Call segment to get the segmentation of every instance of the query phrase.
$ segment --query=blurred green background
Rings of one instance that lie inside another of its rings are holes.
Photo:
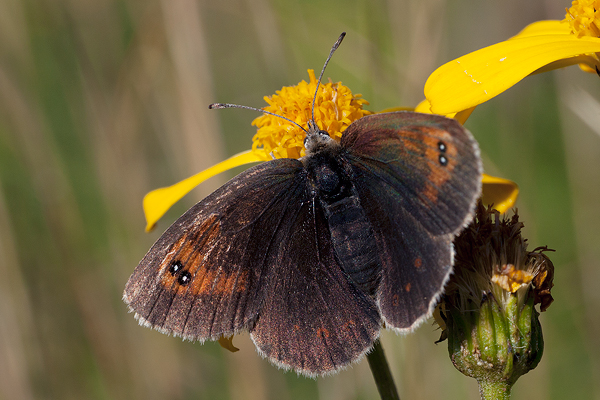
[[[227,1],[195,0],[1,0],[0,5],[0,399],[372,399],[378,396],[366,360],[334,376],[313,380],[280,371],[258,356],[247,334],[234,339],[240,352],[231,354],[215,343],[193,344],[139,326],[120,299],[127,278],[162,230],[187,208],[234,175],[226,173],[203,184],[166,215],[154,233],[145,234],[141,200],[146,192],[178,181],[250,146],[255,114],[242,110],[208,111],[207,104],[219,101],[262,107],[262,97],[307,78],[306,68],[320,69],[333,42],[343,30],[349,33],[324,76],[342,82],[371,102],[370,110],[416,105],[423,97],[422,88],[429,73],[448,60],[516,34],[525,25],[539,19],[563,19],[567,1],[332,0],[328,1],[240,0]],[[518,204],[531,249],[544,244],[558,251],[551,255],[556,267],[554,303],[541,317],[546,346],[541,364],[516,384],[513,399],[600,399],[600,236],[600,114],[598,77],[574,67],[528,78],[504,94],[478,107],[466,125],[480,142],[487,172],[517,181],[522,190]],[[409,337],[383,334],[383,341],[402,399],[478,399],[477,384],[454,369],[448,358],[446,344],[434,344],[440,333],[428,322]]]

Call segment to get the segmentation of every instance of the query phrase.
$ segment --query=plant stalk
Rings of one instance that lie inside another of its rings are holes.
[[[385,356],[383,348],[379,340],[377,340],[372,350],[367,356],[370,368],[374,377],[378,391],[382,400],[400,400],[387,360]]]
[[[482,400],[506,400],[510,399],[511,393],[512,385],[505,382],[500,381],[484,380],[478,380],[480,395]]]

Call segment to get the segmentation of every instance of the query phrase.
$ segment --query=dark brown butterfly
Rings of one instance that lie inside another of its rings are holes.
[[[480,190],[482,169],[477,142],[457,121],[439,116],[409,112],[396,112],[366,116],[349,125],[339,144],[310,122],[306,142],[306,156],[300,159],[277,159],[249,168],[187,211],[159,238],[134,271],[127,284],[123,298],[142,324],[163,332],[202,342],[248,330],[260,354],[275,364],[311,376],[327,374],[356,361],[371,348],[383,324],[397,332],[408,332],[430,316],[453,266],[453,239],[471,219]]]

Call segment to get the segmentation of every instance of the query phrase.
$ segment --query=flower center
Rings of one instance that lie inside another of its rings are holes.
[[[600,0],[574,0],[572,4],[571,8],[567,9],[565,20],[570,24],[572,33],[579,37],[587,36],[596,37],[600,37]]]
[[[331,137],[339,141],[344,130],[354,121],[372,112],[363,109],[363,105],[369,103],[358,94],[354,95],[347,86],[337,83],[320,83],[318,92],[316,96],[314,110],[314,118],[319,128],[328,132]],[[273,115],[263,114],[251,123],[259,128],[253,139],[252,150],[262,156],[266,160],[273,158],[299,158],[305,155],[304,141],[306,134],[301,128],[282,118]],[[269,104],[264,110],[283,116],[306,128],[311,118],[312,103],[318,83],[313,70],[308,70],[310,82],[302,81],[296,86],[284,87],[274,95],[265,97],[265,101]]]

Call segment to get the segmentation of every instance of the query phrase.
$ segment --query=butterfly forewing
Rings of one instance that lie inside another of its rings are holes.
[[[342,146],[348,150],[352,157],[351,162],[354,166],[371,174],[371,178],[394,188],[401,207],[410,213],[432,234],[455,233],[469,221],[481,189],[481,164],[477,144],[470,134],[455,120],[435,115],[407,112],[397,112],[371,115],[355,121],[346,131],[342,139]]]
[[[299,187],[303,193],[302,164],[298,160],[282,159],[259,165],[244,172],[187,211],[160,237],[137,267],[127,283],[124,299],[142,322],[162,331],[192,339],[202,340],[236,332],[250,326],[256,318],[267,289],[265,277],[273,262],[268,260],[269,248],[279,246],[274,241],[291,200],[298,197]]]

